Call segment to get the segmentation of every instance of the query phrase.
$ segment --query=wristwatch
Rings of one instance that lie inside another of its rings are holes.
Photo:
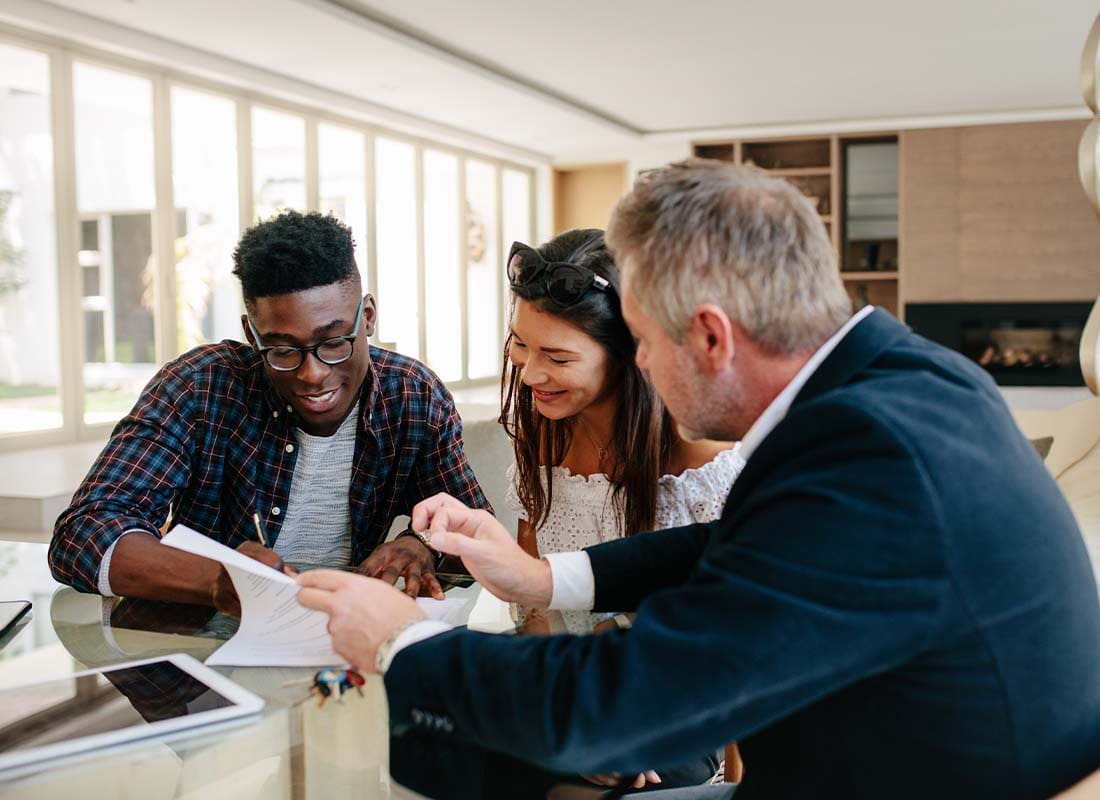
[[[396,539],[405,536],[412,536],[418,539],[428,550],[434,557],[433,564],[437,568],[447,554],[435,550],[431,547],[430,540],[430,533],[426,531],[417,532],[410,526],[397,535]]]
[[[397,640],[404,632],[417,623],[425,620],[421,619],[412,619],[407,621],[392,631],[389,635],[378,647],[376,651],[374,665],[376,674],[380,675],[384,675],[389,665],[391,658],[390,654]]]

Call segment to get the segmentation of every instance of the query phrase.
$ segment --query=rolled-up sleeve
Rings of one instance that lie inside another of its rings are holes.
[[[194,428],[196,423],[191,382],[174,372],[171,364],[162,369],[148,385],[130,413],[120,421],[67,508],[56,521],[48,557],[54,578],[82,592],[99,592],[99,575],[105,554],[118,539],[130,531],[143,531],[155,535],[167,517],[176,493],[188,484],[191,472]]]

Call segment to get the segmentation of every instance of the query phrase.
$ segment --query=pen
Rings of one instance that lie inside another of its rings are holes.
[[[266,548],[268,546],[258,512],[253,514],[253,519],[258,537],[261,544]]]

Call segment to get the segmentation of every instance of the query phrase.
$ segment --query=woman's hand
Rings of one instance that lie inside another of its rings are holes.
[[[414,530],[428,530],[432,547],[440,552],[460,557],[472,576],[485,588],[498,598],[536,608],[546,608],[550,603],[553,585],[549,564],[526,553],[502,525],[487,511],[469,508],[456,499],[446,494],[439,494],[416,505],[412,513],[411,523]]]

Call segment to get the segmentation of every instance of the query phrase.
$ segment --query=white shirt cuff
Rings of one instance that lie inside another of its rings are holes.
[[[382,675],[387,671],[395,656],[403,649],[416,643],[452,629],[452,625],[436,620],[425,620],[409,626],[397,636],[380,666]]]
[[[100,563],[97,581],[97,586],[99,593],[105,597],[114,597],[109,580],[109,569],[113,551],[120,540],[129,533],[144,533],[149,534],[149,531],[142,529],[131,529],[126,531],[108,547],[102,558]]]
[[[592,609],[594,605],[595,581],[590,559],[585,551],[549,554],[543,556],[550,565],[552,576],[552,598],[548,608],[552,610],[578,610],[587,611]]]

